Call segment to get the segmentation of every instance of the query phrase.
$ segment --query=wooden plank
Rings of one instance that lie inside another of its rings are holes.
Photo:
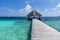
[[[60,40],[60,32],[52,28],[44,23],[37,19],[33,19],[32,24],[32,31],[31,36],[31,40]]]

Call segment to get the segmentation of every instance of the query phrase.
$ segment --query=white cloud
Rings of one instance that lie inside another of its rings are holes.
[[[2,7],[1,9],[6,9],[6,7]]]
[[[24,9],[19,9],[18,11],[21,13],[25,12],[24,11]]]
[[[35,10],[38,12],[40,12],[40,10]]]
[[[52,8],[52,10],[56,10],[60,9],[60,2],[57,6],[56,4],[56,7]]]
[[[2,7],[1,10],[4,10],[10,12],[15,12],[15,10],[6,8],[7,7]]]
[[[0,16],[26,16],[32,9],[32,7],[28,4],[24,7],[26,8],[22,8],[17,10],[9,9],[5,7],[0,8]]]
[[[60,2],[59,4],[55,7],[60,7]]]
[[[60,9],[58,8],[53,9],[55,8],[48,8],[48,10],[46,9],[42,11],[42,15],[45,16],[60,16]]]
[[[52,10],[56,10],[58,8],[52,8]]]
[[[32,7],[28,4],[24,7],[26,8],[19,9],[18,12],[22,14],[20,15],[25,15],[26,16],[30,11],[31,13]]]
[[[27,12],[30,12],[32,8],[29,4],[27,4],[24,10]]]
[[[22,13],[26,13],[24,12],[29,13],[32,9],[32,7],[28,4],[25,6],[26,7],[18,10]]]
[[[45,12],[49,11],[48,10],[48,8],[43,11]]]
[[[45,16],[60,16],[60,2],[59,4],[52,8],[48,8],[42,11],[42,15]]]

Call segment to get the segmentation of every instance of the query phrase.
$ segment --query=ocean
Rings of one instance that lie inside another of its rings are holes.
[[[45,23],[58,31],[60,31],[60,17],[41,17],[41,21]]]
[[[26,19],[28,18],[25,17],[0,17],[0,40],[29,40],[30,38],[30,34],[32,21]],[[45,23],[55,29],[59,31],[60,31],[60,17],[41,17],[41,21]]]
[[[31,25],[31,21],[28,20],[24,17],[0,17],[0,40],[29,40],[30,30]]]

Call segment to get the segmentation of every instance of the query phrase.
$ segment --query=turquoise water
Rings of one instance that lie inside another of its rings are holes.
[[[20,17],[22,18],[18,17],[12,17],[14,18],[10,17],[11,18],[7,17],[3,17],[3,19],[1,16],[0,21],[0,40],[29,40],[29,35],[30,37],[29,33],[30,34],[29,30],[30,32],[31,22],[32,21],[25,20],[27,19]],[[55,29],[59,31],[60,31],[60,21],[58,17],[58,20],[56,20],[53,18],[48,18],[44,17],[46,18],[42,18],[42,21],[50,26]]]
[[[42,21],[47,24],[53,28],[59,31],[60,31],[60,21]]]
[[[41,21],[42,21],[51,27],[57,30],[58,31],[60,31],[60,17],[41,17]]]
[[[0,20],[0,40],[28,40],[28,34],[30,29],[31,21],[25,20]]]

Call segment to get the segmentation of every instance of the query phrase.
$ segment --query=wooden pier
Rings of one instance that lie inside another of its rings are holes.
[[[60,40],[60,32],[56,30],[44,23],[37,19],[33,19],[32,24],[32,29],[31,36],[31,40]]]

